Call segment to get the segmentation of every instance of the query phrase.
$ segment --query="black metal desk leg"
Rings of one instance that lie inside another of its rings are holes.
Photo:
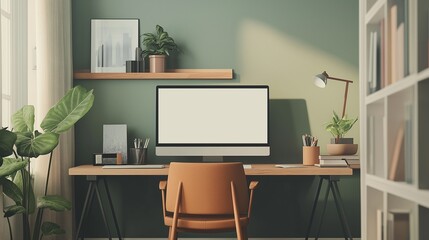
[[[104,177],[103,180],[106,192],[108,199],[108,200],[112,214],[113,218],[117,233],[119,240],[123,240],[122,239],[120,232],[119,227],[116,216],[113,206],[110,193],[108,186],[107,181]]]
[[[339,217],[345,240],[347,240],[347,237],[344,220],[341,214],[338,202],[336,197],[335,190],[333,183],[336,180],[329,179],[329,186],[332,190],[333,196],[334,196],[334,200],[336,207],[337,212]]]
[[[320,220],[318,229],[317,230],[316,238],[315,239],[317,240],[319,237],[320,232],[323,221],[324,216],[327,204],[328,197],[330,190],[329,185],[328,185],[325,195],[324,203],[322,211]]]
[[[353,240],[352,236],[345,213],[341,197],[337,183],[340,180],[334,180],[333,182],[332,180],[333,189],[332,189],[335,202],[336,202],[337,207],[341,220],[343,223],[346,229],[347,234],[350,239]]]
[[[306,236],[305,240],[308,240],[312,225],[316,208],[317,207],[317,203],[319,198],[321,188],[323,180],[324,179],[320,178],[317,190],[313,204],[311,215],[310,217],[310,221],[307,229]]]
[[[112,238],[109,226],[108,225],[107,220],[103,206],[101,199],[101,196],[97,185],[95,185],[95,189],[97,196],[99,204],[103,219],[105,226],[108,232],[109,238],[111,240]]]
[[[89,206],[90,206],[93,200],[94,190],[95,190],[94,186],[96,183],[90,179],[86,179],[90,182],[89,183],[88,189],[84,204],[77,230],[75,239],[77,240],[79,237],[79,236],[85,217],[89,210]]]

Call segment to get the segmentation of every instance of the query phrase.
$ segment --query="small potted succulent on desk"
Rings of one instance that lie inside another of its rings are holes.
[[[178,51],[179,49],[173,38],[169,36],[169,35],[160,25],[156,25],[156,33],[147,33],[143,34],[144,38],[142,42],[145,48],[142,52],[143,58],[149,56],[150,72],[156,73],[157,72],[165,72],[165,62],[166,56],[169,56],[171,52]]]
[[[327,150],[328,154],[333,155],[351,155],[356,154],[358,146],[357,144],[353,144],[353,138],[344,138],[345,134],[351,129],[358,119],[359,118],[349,119],[345,116],[341,118],[333,111],[333,116],[331,122],[326,125],[326,130],[331,133],[334,138],[331,139],[331,144],[327,144]]]

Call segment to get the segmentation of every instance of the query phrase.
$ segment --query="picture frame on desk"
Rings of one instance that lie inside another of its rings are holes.
[[[95,73],[106,72],[126,72],[126,61],[135,60],[135,51],[139,44],[139,32],[140,26],[139,19],[91,19],[91,72]]]

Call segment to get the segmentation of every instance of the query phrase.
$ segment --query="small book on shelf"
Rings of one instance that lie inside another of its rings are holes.
[[[405,126],[401,125],[397,133],[394,147],[393,152],[391,159],[391,164],[390,166],[388,179],[390,180],[397,181],[404,181],[405,179],[404,152],[403,154],[404,144],[404,127]]]
[[[389,209],[387,218],[388,232],[388,240],[397,240],[410,239],[410,212],[407,210],[390,210]]]
[[[376,240],[384,240],[383,231],[383,210],[379,209],[377,209],[376,216]]]

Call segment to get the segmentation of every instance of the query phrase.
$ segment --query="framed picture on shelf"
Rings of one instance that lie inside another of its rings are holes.
[[[126,72],[126,61],[131,60],[135,60],[135,51],[139,44],[139,19],[91,19],[91,72]]]

